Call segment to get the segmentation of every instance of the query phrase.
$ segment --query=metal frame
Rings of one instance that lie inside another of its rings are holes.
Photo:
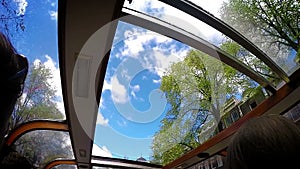
[[[275,87],[271,83],[237,59],[219,48],[213,45],[199,37],[196,36],[177,27],[158,19],[142,13],[137,12],[132,10],[131,12],[135,13],[134,15],[123,12],[124,17],[121,17],[120,20],[131,24],[139,26],[144,28],[161,34],[172,38],[180,41],[205,53],[223,62],[239,71],[252,79],[271,92],[275,94],[276,90]],[[129,10],[131,9],[125,8]]]

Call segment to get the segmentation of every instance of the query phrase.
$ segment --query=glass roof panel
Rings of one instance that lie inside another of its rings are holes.
[[[66,119],[65,115],[62,94],[58,56],[57,23],[57,0],[41,1],[28,0],[24,1],[6,1],[0,4],[0,17],[13,18],[8,20],[2,19],[0,21],[0,30],[7,35],[12,42],[18,53],[26,56],[29,61],[30,66],[28,75],[26,80],[23,94],[17,103],[12,117],[11,128],[14,128],[23,122],[35,119],[57,119],[61,120]]]
[[[228,47],[225,49],[220,46],[228,41],[235,42],[212,27],[192,16],[171,6],[159,1],[153,0],[149,0],[141,2],[137,1],[133,1],[129,5],[129,1],[125,1],[123,11],[130,14],[140,16],[142,17],[149,16],[156,18],[171,25],[179,28],[191,34],[191,36],[195,36],[213,44],[218,47],[219,47],[233,56],[252,69],[260,75],[269,81],[275,86],[278,86],[282,81],[277,74],[273,72],[271,68],[267,66],[264,62],[256,57],[251,53],[237,43],[232,43],[228,44],[232,47]],[[240,50],[237,54],[234,50]],[[217,14],[217,11],[213,12]]]
[[[36,130],[27,133],[20,137],[13,145],[18,152],[22,155],[26,157],[34,166],[38,168],[42,168],[50,162],[56,159],[74,159],[72,147],[70,137],[68,132],[55,131],[45,130]]]
[[[299,32],[299,18],[300,5],[299,1],[290,0],[282,1],[277,0],[271,1],[261,0],[263,1],[256,1],[220,0],[214,0],[213,2],[209,0],[188,0],[193,3],[194,3],[228,24],[242,34],[256,45],[287,73],[290,74],[299,68]]]
[[[178,41],[140,27],[119,21],[110,55],[101,96],[93,148],[93,155],[133,160],[143,159],[147,162],[164,165],[196,147],[231,124],[242,116],[250,111],[270,95],[256,82],[238,71],[214,58]]]

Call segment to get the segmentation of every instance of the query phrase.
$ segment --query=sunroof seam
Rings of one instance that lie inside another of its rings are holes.
[[[280,77],[286,82],[290,81],[288,76],[286,72],[281,68],[269,57],[255,45],[241,34],[224,22],[206,11],[192,2],[185,0],[158,0],[176,8],[198,19],[211,26],[225,35],[229,37],[241,45],[246,49],[256,56],[260,59],[267,65]]]
[[[142,13],[136,13],[140,16],[131,15],[123,12],[127,17],[121,17],[120,20],[128,23],[142,27],[172,38],[178,40],[207,54],[231,66],[249,77],[274,94],[276,91],[275,87],[268,81],[257,73],[252,70],[243,63],[229,54],[217,47],[199,37],[196,36],[190,33],[156,18],[147,15]],[[135,12],[137,11],[132,11]]]

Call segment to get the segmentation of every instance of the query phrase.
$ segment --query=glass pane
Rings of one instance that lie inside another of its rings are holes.
[[[232,40],[228,37],[224,35],[210,26],[195,18],[173,7],[156,0],[149,0],[147,1],[143,1],[143,3],[138,1],[134,1],[130,4],[126,1],[124,5],[123,11],[129,13],[133,15],[140,15],[139,12],[142,13],[146,14],[164,21],[185,31],[189,32],[192,36],[196,36],[209,42],[220,48],[234,57],[252,69],[261,76],[268,80],[272,84],[277,87],[282,81],[267,65],[251,53],[237,43]],[[134,11],[139,11],[135,13]],[[226,46],[226,48],[223,47]]]
[[[48,163],[54,160],[59,158],[64,159],[74,159],[73,151],[72,148],[69,134],[66,132],[55,131],[43,130],[37,130],[25,134],[16,141],[14,145],[15,149],[22,155],[26,157],[34,166],[38,168],[42,168]]]
[[[300,59],[299,50],[299,18],[300,5],[299,1],[291,0],[281,1],[277,0],[271,1],[246,0],[242,1],[236,0],[216,0],[212,1],[204,0],[190,0],[193,2],[227,23],[241,33],[256,45],[281,67],[286,73],[290,74],[299,68]]]
[[[185,154],[230,125],[262,102],[269,94],[253,80],[243,74],[214,58],[180,42],[151,31],[123,22],[119,22],[107,68],[100,103],[93,149],[93,155],[133,160],[143,159],[147,162],[164,165]]]
[[[299,103],[296,105],[288,111],[282,116],[284,116],[292,120],[299,125],[300,123],[300,103]]]
[[[15,112],[14,110],[11,123],[11,128],[14,128],[23,122],[35,119],[57,119],[62,120],[66,118],[65,115],[62,95],[58,56],[57,23],[57,0],[41,1],[27,0],[29,1],[6,1],[0,4],[0,13],[3,18],[15,18],[10,20],[0,19],[0,30],[6,34],[12,42],[18,53],[26,56],[29,61],[30,66],[23,93],[16,105]]]

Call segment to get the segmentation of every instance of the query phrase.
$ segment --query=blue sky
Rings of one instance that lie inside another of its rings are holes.
[[[33,0],[26,0],[28,1],[23,0],[23,5],[25,10],[24,21],[25,28],[24,32],[19,32],[13,37],[11,39],[18,51],[28,57],[32,63],[35,59],[41,59],[42,61],[46,61],[46,59],[41,56],[49,55],[53,60],[56,64],[58,60],[57,37],[57,14],[56,16],[57,8],[57,4],[56,0],[50,0],[38,2]]]

